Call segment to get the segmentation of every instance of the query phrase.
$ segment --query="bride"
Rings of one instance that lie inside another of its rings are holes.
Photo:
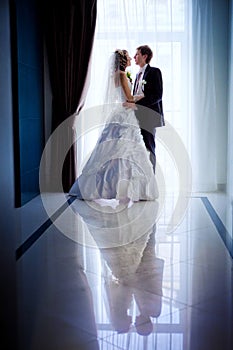
[[[113,54],[110,59],[109,76],[103,113],[108,113],[107,117],[107,121],[104,128],[90,157],[84,166],[81,175],[76,179],[69,192],[69,196],[75,196],[79,199],[88,200],[117,200],[124,203],[128,201],[135,202],[141,200],[155,200],[158,196],[158,192],[157,185],[151,162],[141,134],[140,128],[134,112],[135,104],[135,100],[131,93],[131,83],[126,74],[126,68],[131,65],[131,59],[127,51],[118,49]],[[132,102],[132,108],[126,108],[123,105],[126,100]]]

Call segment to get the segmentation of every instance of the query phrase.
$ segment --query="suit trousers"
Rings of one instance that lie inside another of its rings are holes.
[[[150,153],[150,160],[152,164],[154,173],[155,173],[156,161],[156,157],[155,150],[156,146],[155,139],[156,129],[154,129],[154,135],[148,131],[144,129],[141,129],[141,133],[143,137],[144,142],[146,147]]]

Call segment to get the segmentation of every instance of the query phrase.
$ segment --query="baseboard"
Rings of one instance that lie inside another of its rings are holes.
[[[224,183],[220,184],[217,184],[217,190],[220,192],[226,192],[226,184]]]

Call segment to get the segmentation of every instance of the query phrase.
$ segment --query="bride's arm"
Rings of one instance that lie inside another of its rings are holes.
[[[129,88],[128,82],[128,78],[126,76],[125,72],[120,72],[120,82],[124,92],[126,98],[126,102],[127,101],[131,103],[134,103],[134,97],[133,97]]]

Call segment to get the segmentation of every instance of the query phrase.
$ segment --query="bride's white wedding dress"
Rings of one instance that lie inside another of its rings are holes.
[[[112,109],[105,126],[90,157],[84,167],[81,174],[77,179],[69,191],[69,195],[86,200],[111,199],[121,200],[128,197],[131,201],[148,200],[155,200],[158,196],[158,190],[154,172],[149,157],[149,153],[146,149],[134,111],[131,109],[123,107],[122,104],[125,100],[123,89],[120,86],[115,89],[118,96],[117,103],[112,105]]]

